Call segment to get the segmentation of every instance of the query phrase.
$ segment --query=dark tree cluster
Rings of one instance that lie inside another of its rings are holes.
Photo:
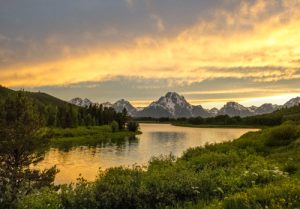
[[[44,151],[48,144],[49,140],[45,136],[47,135],[42,128],[44,121],[40,108],[28,97],[24,93],[20,92],[18,94],[5,100],[0,107],[0,189],[0,208],[13,209],[16,207],[16,203],[19,198],[29,193],[35,189],[39,189],[45,186],[51,186],[57,171],[55,167],[42,171],[30,168],[31,165],[40,162],[43,158]]]
[[[78,126],[95,126],[106,125],[110,124],[115,120],[118,124],[120,130],[124,129],[127,122],[130,119],[125,108],[121,113],[117,113],[112,107],[104,107],[101,105],[91,105],[86,108],[78,107],[72,104],[66,103],[61,104],[57,105],[49,104],[45,104],[38,101],[34,98],[31,98],[27,92],[20,91],[19,93],[25,95],[32,100],[36,107],[37,111],[39,115],[39,121],[42,126],[53,127],[70,128],[74,128]],[[3,109],[4,112],[7,111],[7,107],[4,107],[4,103],[6,103],[11,98],[15,98],[17,94],[12,94],[0,101],[0,109]]]

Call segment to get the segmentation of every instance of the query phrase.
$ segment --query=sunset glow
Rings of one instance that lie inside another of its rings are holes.
[[[201,14],[193,14],[199,19],[192,24],[187,24],[172,34],[166,32],[177,25],[166,25],[163,17],[157,14],[149,14],[149,21],[154,21],[156,26],[156,32],[140,35],[136,34],[126,39],[122,39],[122,30],[113,27],[107,32],[109,36],[119,36],[121,40],[110,42],[95,39],[93,45],[84,45],[84,41],[77,47],[61,39],[57,31],[51,31],[42,43],[33,41],[27,51],[28,60],[14,58],[14,53],[17,54],[17,49],[5,48],[5,31],[0,32],[0,42],[4,46],[0,48],[1,71],[0,83],[8,87],[18,88],[41,89],[47,87],[50,93],[54,92],[53,87],[66,88],[73,85],[82,86],[86,91],[104,82],[108,82],[120,78],[129,83],[137,78],[140,82],[135,84],[137,89],[141,88],[151,91],[147,86],[161,80],[166,80],[164,88],[160,90],[160,94],[179,86],[182,94],[191,99],[191,103],[211,103],[216,104],[221,101],[238,100],[230,94],[234,94],[242,101],[259,101],[263,97],[271,98],[278,96],[285,99],[288,94],[300,94],[300,0],[287,0],[283,1],[273,0],[268,1],[258,0],[256,1],[234,1],[231,8],[210,8],[209,18],[201,18]],[[133,97],[125,89],[121,89],[122,94],[134,103],[142,106],[154,99],[159,94]],[[238,80],[245,84],[226,88],[219,86],[218,80]],[[55,49],[59,56],[51,57],[44,56],[43,59],[34,59],[39,47],[45,47],[43,50],[46,55]],[[129,12],[136,12],[140,5],[139,1],[127,1]],[[191,89],[191,86],[203,83],[208,81],[213,88],[209,90],[200,87]],[[101,100],[112,99],[103,94],[94,96],[93,100]],[[93,37],[94,34],[86,32],[86,36]],[[66,95],[60,94],[61,98],[68,99]],[[85,97],[83,91],[80,96]],[[153,1],[147,1],[149,5]],[[242,93],[248,93],[242,97]]]

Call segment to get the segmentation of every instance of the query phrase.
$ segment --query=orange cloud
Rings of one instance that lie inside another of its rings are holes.
[[[190,28],[186,29],[174,37],[170,38],[140,37],[131,44],[105,48],[97,46],[84,54],[76,55],[72,54],[72,49],[68,49],[68,55],[60,60],[25,65],[19,64],[15,66],[1,69],[0,83],[10,87],[23,86],[65,85],[73,83],[88,81],[106,80],[116,76],[139,76],[147,78],[169,78],[177,82],[194,82],[217,78],[248,78],[257,82],[265,82],[296,78],[300,78],[298,71],[299,63],[292,60],[300,60],[300,3],[296,0],[286,0],[281,4],[274,0],[267,1],[259,0],[254,4],[250,4],[244,1],[237,11],[231,12],[220,10],[216,11],[213,19],[209,21],[202,21]],[[268,10],[280,6],[280,11],[265,16]]]

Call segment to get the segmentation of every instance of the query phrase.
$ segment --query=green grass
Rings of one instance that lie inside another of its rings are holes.
[[[152,158],[147,168],[136,166],[132,168],[117,167],[100,172],[95,182],[87,182],[81,179],[76,185],[62,186],[58,192],[54,189],[33,192],[19,201],[19,209],[32,208],[38,209],[51,205],[57,205],[65,209],[86,209],[90,208],[105,209],[116,209],[120,208],[137,209],[160,209],[164,208],[189,209],[272,209],[294,209],[300,207],[300,126],[290,123],[276,127],[265,129],[255,132],[250,132],[233,141],[216,144],[212,144],[187,150],[180,159],[171,155]],[[77,135],[86,133],[86,130],[79,129]]]
[[[103,145],[109,143],[117,143],[122,142],[126,139],[133,138],[135,137],[136,133],[130,132],[125,130],[117,132],[112,132],[111,127],[112,126],[106,125],[102,126],[94,126],[88,127],[82,126],[82,127],[62,129],[63,128],[55,128],[48,130],[51,137],[50,143],[52,147],[62,148],[67,149],[71,147],[78,146],[90,146]]]
[[[259,129],[266,128],[266,126],[260,126],[256,125],[258,126],[250,125],[213,125],[205,124],[197,125],[185,123],[171,123],[171,125],[183,127],[200,128],[248,128],[250,129],[257,128]]]

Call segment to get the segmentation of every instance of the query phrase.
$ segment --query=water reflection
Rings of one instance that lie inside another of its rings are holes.
[[[115,142],[111,141],[93,146],[71,146],[51,148],[46,154],[44,160],[37,166],[41,168],[49,167],[55,165],[56,165],[60,171],[55,180],[56,184],[64,183],[68,183],[77,179],[80,173],[85,178],[92,181],[97,175],[100,167],[104,169],[117,166],[127,166],[131,167],[134,164],[145,165],[152,156],[172,154],[179,156],[187,149],[191,147],[202,146],[207,143],[215,143],[234,139],[251,130],[249,129],[222,129],[177,127],[166,124],[141,124],[141,131],[144,133],[134,138],[129,138]]]
[[[92,149],[96,147],[100,148],[103,147],[111,146],[115,146],[119,149],[122,149],[122,147],[131,146],[133,146],[138,143],[139,139],[138,137],[134,136],[132,137],[126,137],[123,139],[116,139],[112,140],[112,139],[101,140],[101,142],[97,142],[95,139],[95,142],[88,142],[87,144],[79,145],[78,144],[67,141],[62,142],[58,143],[52,145],[52,148],[56,148],[60,150],[61,151],[68,152],[75,148],[82,147],[87,147]]]
[[[178,140],[186,138],[186,133],[184,132],[166,132],[158,131],[156,132],[150,132],[149,134],[151,138],[155,140],[158,139],[161,141],[168,141],[173,140],[171,141]]]

